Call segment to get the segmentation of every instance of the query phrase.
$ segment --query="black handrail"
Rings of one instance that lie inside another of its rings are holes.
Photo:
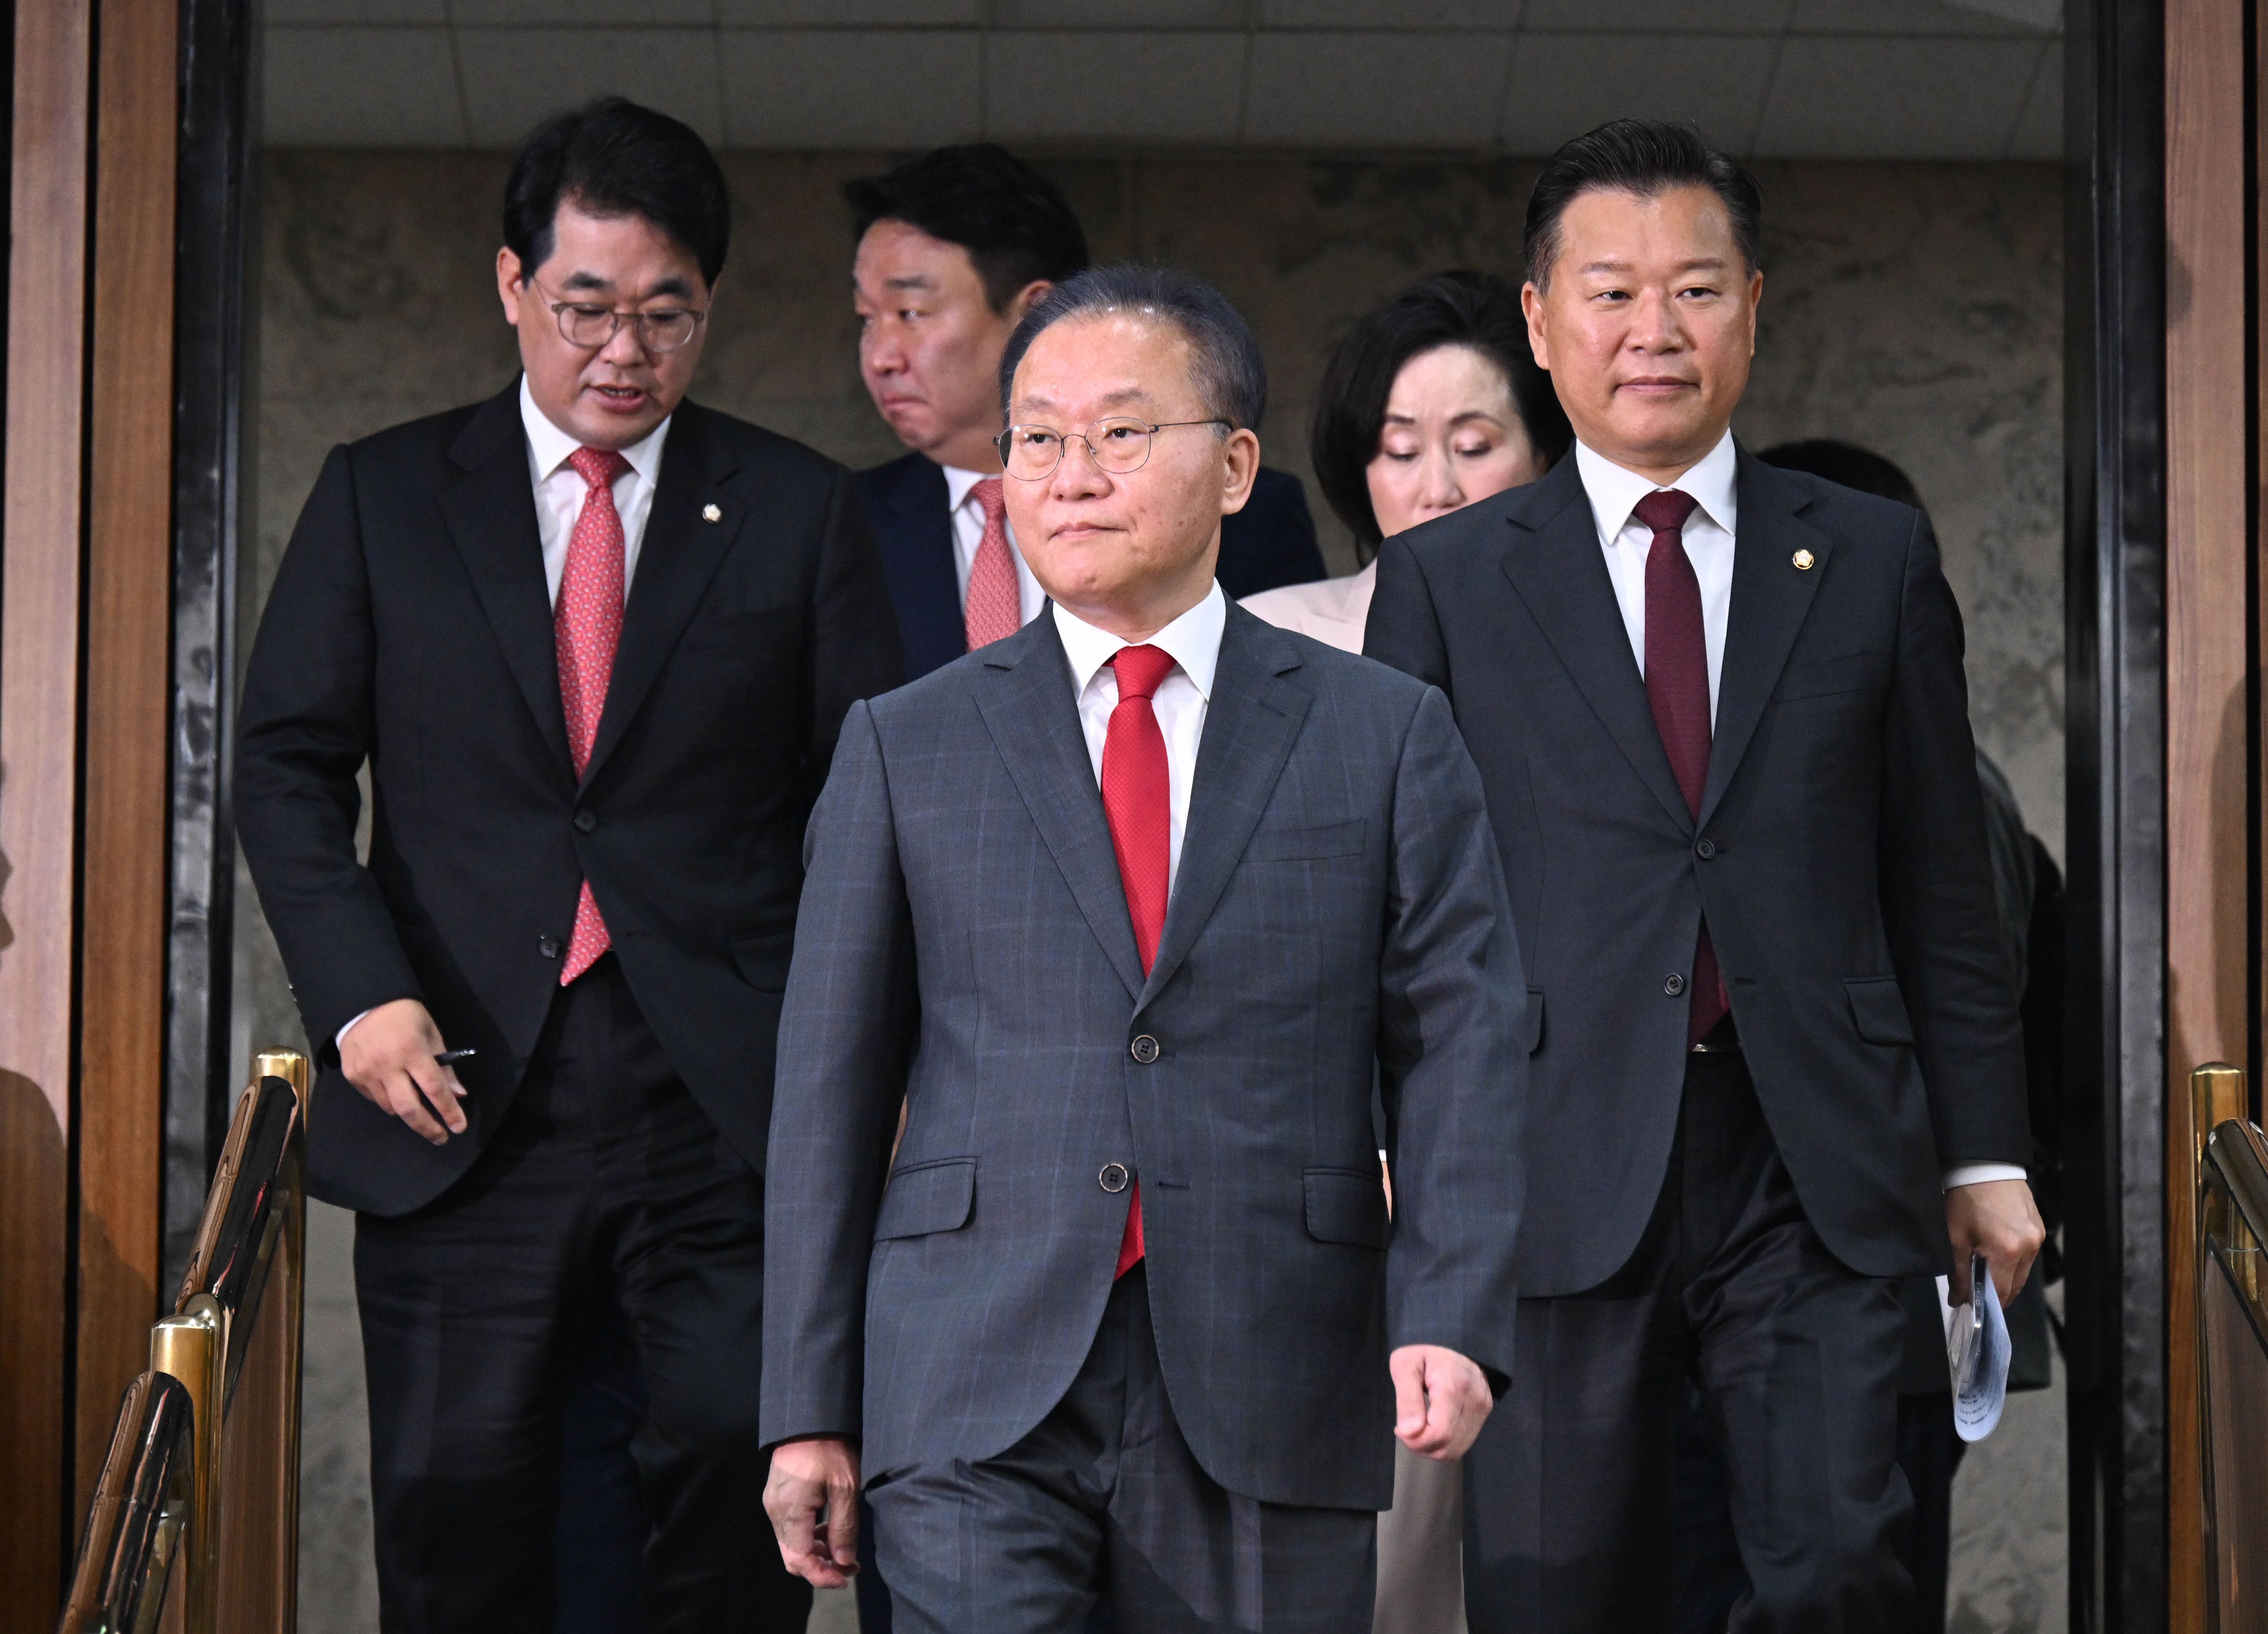
[[[100,1472],[60,1626],[60,1634],[139,1634],[154,1627],[165,1594],[186,1505],[176,1496],[176,1475],[185,1470],[191,1455],[192,1411],[189,1393],[179,1381],[164,1373],[146,1371],[128,1385],[108,1453]]]
[[[2268,1275],[2262,1268],[2264,1245],[2268,1245],[2268,1140],[2251,1122],[2235,1118],[2220,1122],[2206,1142],[2200,1174],[2197,1251],[2198,1390],[2210,1628],[2220,1630],[2250,1630],[2268,1623],[2268,1597],[2260,1580],[2268,1566],[2268,1488],[2262,1485],[2260,1443],[2268,1428]]]
[[[210,1295],[225,1315],[229,1342],[222,1383],[223,1403],[232,1397],[264,1288],[274,1243],[270,1208],[289,1160],[291,1139],[300,1119],[298,1096],[285,1079],[271,1076],[260,1079],[248,1118],[239,1116],[232,1129],[175,1305],[176,1314],[183,1312],[196,1295]]]

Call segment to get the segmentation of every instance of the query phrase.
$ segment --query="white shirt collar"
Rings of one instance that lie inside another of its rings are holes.
[[[559,428],[537,407],[525,373],[520,380],[519,400],[524,426],[529,443],[536,482],[541,483],[558,470],[582,443]],[[650,484],[656,481],[671,417],[667,417],[644,438],[620,451],[637,477]]]
[[[1605,458],[1578,440],[1574,455],[1602,541],[1610,545],[1624,530],[1638,500],[1658,490],[1656,484]],[[1736,535],[1737,449],[1729,428],[1712,450],[1671,484],[1696,500],[1698,509],[1727,535]]]
[[[1144,643],[1168,653],[1209,704],[1226,615],[1226,599],[1216,580],[1200,603],[1169,623]],[[1130,642],[1086,623],[1051,602],[1052,616],[1072,672],[1075,695],[1084,693],[1096,672]]]
[[[1003,475],[998,471],[985,473],[945,465],[940,467],[947,484],[949,499],[948,511],[957,510],[962,506],[976,485],[988,477],[998,477]]]

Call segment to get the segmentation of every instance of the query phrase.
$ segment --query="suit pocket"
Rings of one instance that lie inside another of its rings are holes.
[[[1307,861],[1361,854],[1365,847],[1366,819],[1359,817],[1314,827],[1263,830],[1255,834],[1249,854],[1255,861]]]
[[[958,1230],[967,1224],[973,1210],[975,1158],[970,1157],[933,1160],[894,1172],[887,1186],[874,1232],[875,1240],[915,1237]]]
[[[1872,648],[1859,652],[1792,666],[1786,670],[1774,697],[1778,701],[1837,694],[1860,690],[1867,682],[1874,657]]]
[[[1541,988],[1530,987],[1527,989],[1527,1004],[1521,1024],[1521,1034],[1525,1054],[1534,1054],[1540,1046],[1543,1039],[1544,1008],[1544,994]]]
[[[1319,1241],[1350,1244],[1378,1250],[1388,1247],[1389,1227],[1381,1175],[1336,1169],[1310,1168],[1303,1175],[1306,1227],[1310,1236]]]
[[[743,980],[755,988],[776,993],[784,992],[790,967],[793,943],[792,929],[766,933],[734,940],[731,945],[734,965]]]
[[[1915,1036],[1896,978],[1886,977],[1846,979],[1845,982],[1857,1032],[1864,1041],[1884,1046],[1913,1045]]]

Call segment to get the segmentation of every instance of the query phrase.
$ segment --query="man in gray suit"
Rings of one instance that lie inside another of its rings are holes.
[[[824,1586],[851,1570],[862,1472],[901,1630],[1263,1629],[1367,1630],[1375,1512],[1391,1497],[1390,1430],[1428,1456],[1462,1456],[1502,1385],[1512,1333],[1511,1250],[1521,1204],[1524,982],[1479,780],[1436,690],[1265,625],[1226,603],[1213,578],[1220,522],[1250,492],[1266,385],[1251,333],[1220,296],[1182,274],[1121,269],[1080,274],[1049,295],[1020,325],[1003,361],[1008,507],[1053,615],[852,713],[813,825],[770,1152],[762,1438],[775,1451],[766,1499],[789,1567]],[[1390,1223],[1375,1162],[1374,1080],[1396,1184]]]

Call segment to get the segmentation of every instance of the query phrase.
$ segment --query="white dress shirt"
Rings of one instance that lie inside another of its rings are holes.
[[[1737,525],[1737,454],[1729,429],[1712,451],[1670,485],[1697,502],[1683,531],[1683,542],[1699,585],[1712,721],[1717,706],[1732,589]],[[1636,504],[1660,488],[1648,479],[1610,462],[1578,440],[1574,454],[1639,673],[1645,670],[1646,566],[1653,539],[1652,530],[1632,515]],[[2021,1165],[1996,1163],[1957,1164],[1940,1176],[1943,1190],[1992,1180],[2027,1179]]]
[[[1169,777],[1169,893],[1177,876],[1196,765],[1226,618],[1226,600],[1216,580],[1204,600],[1142,643],[1166,651],[1176,662],[1152,696],[1152,707],[1166,744]],[[1108,661],[1130,642],[1079,620],[1058,604],[1053,607],[1054,620],[1065,653],[1083,731],[1099,787],[1110,716],[1119,699],[1116,672]]]
[[[556,606],[572,533],[588,492],[588,484],[566,462],[583,444],[552,423],[536,405],[524,374],[519,397],[527,441],[544,568],[550,599]],[[621,450],[630,469],[611,485],[624,536],[623,593],[627,603],[652,502],[670,421],[667,418],[643,440]]]
[[[1007,480],[1001,472],[981,473],[949,466],[941,466],[948,488],[950,515],[954,529],[957,584],[964,610],[971,571],[983,536],[985,518],[983,506],[973,495],[976,484],[989,476]],[[1046,595],[1024,560],[1004,515],[1004,526],[1017,574],[1020,625],[1036,617],[1046,603]]]
[[[573,529],[589,490],[588,483],[566,462],[582,444],[553,424],[536,405],[524,374],[519,389],[519,403],[527,442],[543,566],[550,601],[556,607]],[[670,419],[666,418],[641,441],[621,450],[630,469],[611,484],[624,536],[623,592],[626,603],[651,510]],[[351,1017],[334,1037],[339,1046],[368,1010]]]

